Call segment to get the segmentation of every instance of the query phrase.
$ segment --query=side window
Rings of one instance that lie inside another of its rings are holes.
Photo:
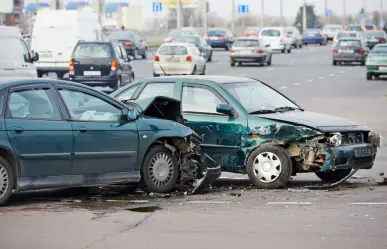
[[[31,63],[31,59],[29,51],[27,48],[26,43],[25,45],[24,41],[20,40],[21,45],[22,47],[24,62],[29,63]]]
[[[9,94],[8,104],[7,108],[11,118],[22,119],[33,119],[56,120],[60,120],[61,116],[57,105],[50,89],[37,88],[35,89],[25,89],[18,91],[14,91]]]
[[[122,116],[121,110],[113,105],[99,98],[89,94],[75,90],[64,89],[60,89],[59,92],[63,99],[66,105],[70,115],[70,118],[75,121],[96,121],[94,122],[103,121],[109,122],[121,120]]]
[[[191,47],[190,45],[190,48],[193,54],[199,56],[200,55],[200,51],[199,50],[196,46],[192,45]]]
[[[0,92],[0,116],[3,116],[4,114],[4,105],[5,97],[7,93],[7,90],[2,90],[4,91]]]
[[[142,91],[138,99],[144,99],[146,98],[158,96],[173,97],[174,89],[174,83],[167,82],[165,83],[148,83]]]
[[[125,49],[124,48],[120,46],[119,48],[120,48],[122,55],[122,59],[126,61],[128,57],[128,56]]]
[[[120,101],[124,100],[131,99],[133,95],[140,85],[141,84],[137,84],[135,85],[130,87],[125,90],[116,96],[115,98]]]
[[[204,113],[217,114],[216,109],[217,105],[223,103],[227,103],[219,97],[212,91],[207,88],[205,88],[198,86],[184,85],[182,95],[182,112],[193,112]]]
[[[123,59],[124,58],[121,50],[119,46],[117,45],[116,44],[115,49],[116,53],[118,58]]]

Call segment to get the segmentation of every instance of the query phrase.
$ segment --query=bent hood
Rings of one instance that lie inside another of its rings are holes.
[[[288,111],[288,112],[268,114],[253,115],[266,119],[285,122],[294,124],[301,125],[318,130],[324,132],[356,131],[362,130],[363,131],[369,131],[369,128],[345,119],[338,117],[314,112],[306,111]]]

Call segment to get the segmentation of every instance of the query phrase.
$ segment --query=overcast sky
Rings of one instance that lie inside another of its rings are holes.
[[[232,0],[208,0],[210,4],[210,12],[216,12],[223,17],[231,16],[231,8]],[[289,17],[295,16],[299,8],[303,4],[303,0],[283,0],[283,15]],[[123,0],[123,2],[128,2],[134,4],[143,6],[143,13],[145,19],[152,17],[152,2],[155,0]],[[265,15],[273,15],[280,16],[280,0],[265,0]],[[235,0],[235,5],[245,4],[249,5],[250,12],[259,14],[261,11],[261,0]],[[332,12],[340,16],[343,14],[343,4],[344,0],[327,0],[328,4],[328,8],[332,9]],[[363,7],[363,0],[346,0],[347,9],[347,13],[357,13]],[[385,9],[387,9],[387,0],[370,0],[366,0],[366,11],[380,10],[380,2],[384,1]],[[309,3],[315,3],[317,14],[323,15],[324,13],[325,0],[305,0]],[[35,0],[25,0],[26,3],[31,2],[35,2]],[[117,2],[117,0],[107,0],[107,2]],[[39,0],[43,2],[49,2],[49,0]],[[65,4],[70,0],[63,0]]]

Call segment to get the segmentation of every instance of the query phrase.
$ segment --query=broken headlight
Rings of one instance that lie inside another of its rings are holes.
[[[329,144],[330,144],[336,147],[341,145],[342,141],[342,134],[340,133],[333,133],[331,137],[330,136],[328,140]]]
[[[369,142],[375,146],[381,148],[383,144],[383,137],[378,134],[370,132],[368,138]]]

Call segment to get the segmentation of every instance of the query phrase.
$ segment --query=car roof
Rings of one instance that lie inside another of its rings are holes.
[[[250,78],[234,76],[213,75],[182,75],[180,76],[161,76],[154,79],[158,79],[179,80],[183,79],[192,80],[211,81],[218,84],[232,83],[245,82],[253,82],[257,80],[255,80]],[[154,78],[149,78],[146,80],[152,79]]]
[[[259,41],[261,39],[258,37],[239,37],[235,40],[255,40]]]
[[[108,45],[114,43],[111,41],[85,41],[81,40],[77,43],[80,44],[106,44]]]
[[[339,38],[339,40],[355,40],[360,41],[363,39],[356,37],[341,37],[343,38]]]
[[[25,85],[34,84],[50,83],[53,84],[65,84],[75,86],[80,86],[84,88],[93,89],[93,88],[86,86],[82,84],[69,81],[53,79],[38,78],[22,77],[0,77],[0,90],[10,87]]]
[[[160,46],[160,47],[163,46],[163,47],[168,46],[191,46],[191,43],[179,42],[173,42],[169,43],[165,43]]]

